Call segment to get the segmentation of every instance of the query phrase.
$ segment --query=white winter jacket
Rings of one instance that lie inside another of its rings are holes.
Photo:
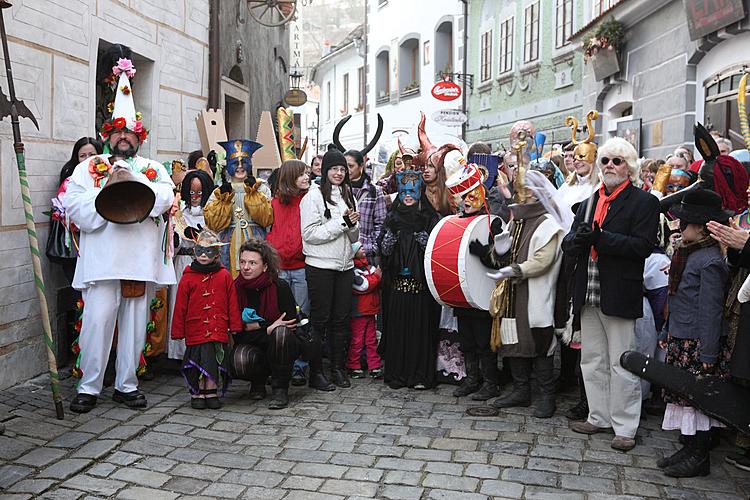
[[[306,264],[317,268],[341,271],[345,271],[353,268],[353,259],[354,255],[351,245],[352,240],[356,241],[359,237],[359,230],[357,226],[350,230],[343,218],[343,214],[348,208],[341,195],[341,189],[336,186],[332,186],[331,200],[336,204],[327,203],[331,216],[329,220],[324,215],[325,207],[321,190],[313,187],[302,199],[300,208],[303,249]]]

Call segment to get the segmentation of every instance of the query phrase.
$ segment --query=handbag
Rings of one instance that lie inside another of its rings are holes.
[[[68,232],[64,223],[59,219],[52,217],[50,219],[50,229],[47,240],[46,247],[46,255],[50,261],[62,264],[67,261],[77,259],[78,254],[73,241],[75,237],[73,232],[70,233],[71,241],[70,248],[67,243]]]

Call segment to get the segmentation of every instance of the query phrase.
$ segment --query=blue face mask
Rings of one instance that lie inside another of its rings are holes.
[[[423,185],[424,183],[421,172],[417,172],[413,170],[406,170],[396,173],[396,178],[398,186],[398,197],[402,202],[407,195],[417,201],[420,199]]]

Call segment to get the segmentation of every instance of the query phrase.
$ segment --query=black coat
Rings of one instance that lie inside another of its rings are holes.
[[[630,319],[641,318],[643,311],[643,275],[645,259],[651,254],[657,241],[657,231],[659,220],[659,205],[658,198],[629,184],[612,202],[601,228],[601,234],[597,243],[598,261],[601,300],[599,309],[606,315]],[[573,311],[578,314],[584,304],[588,280],[587,272],[590,249],[578,247],[574,242],[575,231],[585,216],[589,199],[580,204],[571,230],[565,237],[562,244],[563,251],[577,258],[573,294]],[[598,191],[593,196],[594,208],[599,196]]]
[[[731,357],[730,368],[730,373],[733,378],[742,379],[746,381],[750,381],[750,302],[741,304],[739,324]],[[748,240],[743,249],[739,251],[732,249],[727,249],[727,256],[730,263],[734,266],[746,268],[750,268],[750,240]]]

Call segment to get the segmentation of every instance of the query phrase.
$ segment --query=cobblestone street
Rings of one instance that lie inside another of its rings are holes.
[[[655,466],[657,459],[676,450],[676,434],[659,431],[659,419],[652,417],[642,421],[637,448],[626,454],[610,449],[610,435],[581,436],[570,431],[561,411],[573,404],[572,396],[558,398],[558,416],[545,421],[530,417],[532,408],[501,412],[499,417],[469,417],[464,414],[467,403],[449,395],[454,387],[442,386],[435,391],[391,390],[378,381],[356,380],[352,389],[325,393],[293,388],[290,408],[280,411],[267,410],[264,402],[251,403],[246,397],[247,383],[235,382],[221,410],[192,410],[181,378],[165,374],[141,385],[150,400],[147,411],[133,411],[113,403],[108,388],[96,409],[87,415],[76,415],[67,410],[73,391],[71,378],[63,382],[66,399],[66,420],[55,420],[45,376],[0,394],[0,418],[6,425],[5,435],[0,437],[0,495],[4,498],[184,498],[325,499],[369,497],[403,499],[431,498],[440,499],[520,498],[533,499],[632,499],[646,497],[723,500],[749,498],[750,475],[723,462],[730,447],[726,442],[712,453],[711,477],[680,480],[665,477]]]

